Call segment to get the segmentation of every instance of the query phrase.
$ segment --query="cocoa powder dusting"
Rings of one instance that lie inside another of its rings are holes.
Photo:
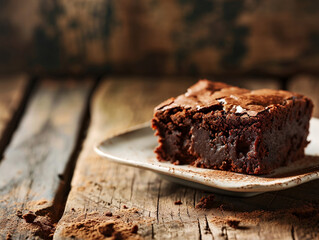
[[[23,215],[25,221],[22,221],[20,231],[22,231],[31,232],[33,236],[38,236],[42,239],[49,240],[51,240],[55,231],[56,223],[53,223],[52,219],[48,216],[35,216],[36,217],[35,219],[33,214],[28,213]],[[31,218],[29,217],[32,216]]]
[[[99,218],[95,218],[87,220],[80,223],[69,224],[63,231],[63,236],[74,237],[82,239],[96,240],[103,239],[106,237],[113,237],[113,239],[142,239],[138,234],[137,236],[137,231],[132,231],[132,227],[130,223],[125,223],[119,220],[103,222],[103,220]],[[77,225],[81,224],[80,229]]]
[[[109,212],[102,214],[96,213],[92,213],[88,215],[81,215],[76,218],[77,219],[71,218],[70,222],[65,222],[62,231],[62,235],[66,237],[83,239],[94,240],[98,240],[107,238],[110,239],[126,239],[139,240],[143,238],[137,234],[138,230],[138,226],[136,223],[148,224],[148,221],[142,218],[140,218],[134,214],[135,209],[130,209],[126,210],[122,209],[114,214],[108,214]]]
[[[114,221],[111,221],[103,223],[98,226],[98,231],[103,235],[107,237],[108,237],[112,236],[114,232],[114,227],[115,223]]]
[[[312,229],[315,227],[314,222],[319,222],[319,211],[317,205],[306,204],[298,207],[292,207],[287,209],[269,210],[256,210],[249,212],[235,212],[235,216],[224,216],[226,217],[211,216],[209,219],[212,223],[222,225],[226,224],[230,227],[238,229],[246,229],[253,225],[257,225],[261,222],[270,222],[273,224],[290,224],[296,226],[301,226],[305,229],[306,228]]]
[[[196,205],[195,208],[200,209],[209,209],[213,207],[215,197],[212,193],[211,195],[205,196],[204,195]]]
[[[39,220],[38,220],[31,224],[35,227],[34,234],[36,236],[38,236],[42,238],[43,239],[52,239],[55,231],[56,224],[51,222],[51,221],[49,218],[45,217],[39,217]]]

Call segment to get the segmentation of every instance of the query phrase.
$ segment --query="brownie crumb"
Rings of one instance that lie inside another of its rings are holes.
[[[6,240],[12,240],[12,235],[8,233],[6,237]]]
[[[123,205],[123,209],[127,209],[129,208],[125,205]]]
[[[120,240],[124,239],[121,232],[118,232],[114,233],[114,234],[112,239],[116,240]]]
[[[209,209],[213,207],[215,196],[212,194],[207,196],[202,197],[198,203],[196,204],[195,208],[200,209]]]
[[[181,200],[177,200],[179,201],[175,201],[174,204],[177,205],[181,205],[182,204]]]
[[[36,217],[37,217],[33,212],[29,211],[29,212],[25,214],[22,216],[24,220],[28,223],[33,223]]]
[[[132,233],[136,234],[138,230],[138,225],[134,225],[131,230],[131,234]]]
[[[231,227],[235,229],[239,229],[238,228],[240,221],[239,220],[229,219],[231,220],[227,220],[226,223]]]
[[[107,222],[99,225],[101,226],[98,227],[98,231],[103,235],[107,237],[113,236],[112,235],[114,231],[114,226],[115,224],[112,220],[111,222]]]
[[[84,224],[82,223],[80,223],[76,225],[76,229],[77,227],[79,229],[84,227]]]
[[[17,210],[16,215],[17,217],[22,218],[23,215],[21,210]]]
[[[75,209],[73,208],[70,209],[74,212],[75,212]]]
[[[64,175],[62,174],[58,174],[58,176],[59,180],[64,181]]]
[[[108,211],[110,212],[106,212],[105,215],[106,216],[112,217],[111,216],[113,215],[112,212]]]

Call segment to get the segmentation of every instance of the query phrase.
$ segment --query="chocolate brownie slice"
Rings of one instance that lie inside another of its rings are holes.
[[[303,157],[305,148],[308,144],[307,137],[313,105],[310,99],[299,94],[285,91],[264,89],[251,91],[222,83],[205,80],[201,80],[187,90],[185,94],[169,99],[156,107],[152,121],[152,126],[159,138],[159,145],[155,151],[160,161],[169,161],[175,164],[190,164],[198,167],[231,171],[249,174],[267,174],[277,167],[286,165]]]

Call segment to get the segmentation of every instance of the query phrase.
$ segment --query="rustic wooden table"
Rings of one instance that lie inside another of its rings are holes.
[[[318,239],[319,225],[318,209],[319,197],[319,181],[313,181],[294,188],[282,191],[265,193],[251,198],[236,198],[215,194],[215,201],[210,209],[196,209],[195,206],[202,197],[211,194],[202,191],[177,185],[162,179],[151,172],[119,165],[107,161],[99,157],[93,150],[93,146],[102,139],[122,131],[129,127],[150,120],[154,106],[165,99],[183,92],[194,80],[184,80],[140,78],[103,78],[99,80],[90,78],[80,80],[76,79],[32,79],[25,75],[0,78],[0,153],[2,157],[0,165],[0,239],[102,239],[111,235],[114,239],[235,239]],[[286,87],[291,90],[306,93],[319,105],[319,79],[308,76],[298,76],[287,82]],[[264,80],[246,79],[236,81],[238,85],[250,88],[281,88],[277,80]],[[236,219],[240,221],[238,228],[230,226],[229,219]],[[319,117],[318,107],[314,114]],[[174,203],[179,200],[183,203],[179,205]]]

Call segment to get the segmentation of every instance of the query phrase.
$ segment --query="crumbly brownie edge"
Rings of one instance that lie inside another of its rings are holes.
[[[292,101],[291,108],[293,109],[296,102],[302,103],[298,109],[299,115],[304,115],[304,121],[301,133],[295,136],[295,143],[282,141],[277,145],[283,148],[288,149],[289,153],[277,159],[273,157],[278,149],[274,152],[267,148],[267,140],[261,137],[265,135],[258,135],[258,140],[260,145],[245,158],[239,156],[242,160],[232,157],[232,160],[222,161],[217,165],[205,163],[194,148],[192,141],[192,137],[194,129],[191,130],[191,123],[185,124],[183,120],[187,122],[198,113],[192,115],[187,113],[184,109],[174,109],[175,113],[170,111],[156,112],[153,121],[153,126],[157,131],[159,138],[160,145],[157,147],[156,152],[159,160],[164,161],[170,161],[176,164],[193,164],[201,167],[219,169],[252,174],[264,174],[279,166],[295,160],[303,156],[304,148],[307,144],[306,138],[308,134],[309,120],[312,109],[312,104],[310,100],[306,98],[302,98]],[[254,127],[258,130],[258,121],[254,118],[249,118],[244,121]],[[276,137],[276,134],[280,135],[285,134],[280,131],[276,133],[273,129],[269,129],[269,139]],[[286,116],[287,105],[277,110]],[[174,119],[176,113],[182,113],[187,116]],[[239,147],[229,146],[224,150],[233,151]],[[237,135],[243,135],[247,128],[242,132],[237,132]],[[207,142],[211,137],[212,133],[208,132]],[[252,143],[246,143],[242,140],[243,147]],[[273,161],[267,158],[267,154],[272,156]],[[236,117],[234,122],[238,121],[238,116]],[[225,135],[229,135],[229,130]],[[295,118],[296,115],[289,118]],[[262,118],[263,114],[258,117]],[[238,142],[238,139],[233,140]],[[297,150],[292,151],[294,148]],[[301,110],[303,107],[304,111]]]

